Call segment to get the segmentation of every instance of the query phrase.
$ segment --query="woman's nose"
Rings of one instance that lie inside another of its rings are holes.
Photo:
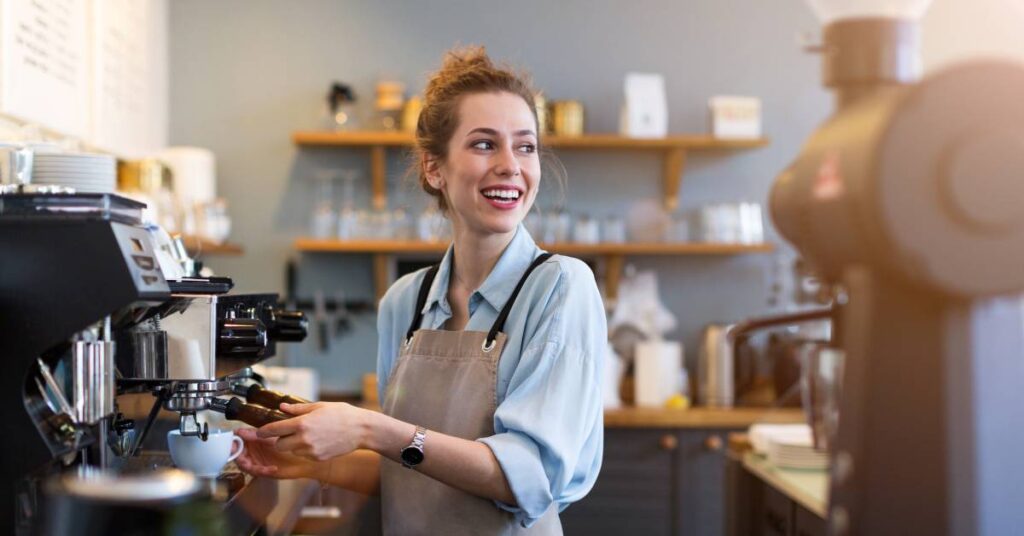
[[[511,149],[506,149],[498,152],[495,171],[499,176],[508,177],[512,177],[520,175],[521,169],[517,158]]]

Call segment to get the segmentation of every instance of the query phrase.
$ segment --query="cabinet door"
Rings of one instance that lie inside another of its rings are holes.
[[[827,532],[826,527],[826,521],[816,514],[797,504],[795,507],[794,524],[795,528],[794,532],[794,536],[826,536]]]
[[[678,467],[678,480],[680,488],[680,499],[676,513],[680,536],[718,536],[725,533],[726,493],[726,448],[727,436],[730,430],[686,430],[679,432]]]
[[[786,496],[768,484],[764,482],[760,516],[761,536],[793,536],[793,517],[794,503]]]
[[[564,531],[568,535],[618,535],[623,534],[668,535],[672,533],[674,495],[672,482],[676,437],[674,431],[616,429],[606,429],[603,465],[595,486],[587,496],[562,512],[561,519]]]
[[[724,536],[760,536],[760,518],[763,481],[754,475],[743,466],[742,454],[732,455],[726,453],[725,523]]]

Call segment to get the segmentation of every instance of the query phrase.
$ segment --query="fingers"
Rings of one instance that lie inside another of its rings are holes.
[[[278,437],[290,435],[296,433],[300,428],[302,423],[300,418],[292,418],[267,424],[256,430],[258,437],[263,438]]]
[[[299,451],[308,449],[310,446],[302,439],[295,435],[290,435],[284,437],[278,438],[274,447],[277,451],[282,452],[297,454]]]
[[[265,462],[258,456],[252,455],[247,451],[235,459],[235,463],[238,468],[247,473],[258,476],[264,476],[277,477],[280,470],[278,466]]]
[[[235,435],[239,436],[246,441],[256,441],[259,439],[257,435],[256,430],[252,428],[243,428],[235,430]]]
[[[248,459],[243,460],[241,456],[235,460],[237,466],[243,471],[252,475],[256,476],[277,477],[279,472],[279,467],[272,465],[263,465],[255,463]]]
[[[315,403],[301,404],[280,403],[280,409],[284,412],[293,415],[303,415],[311,412],[320,407],[320,403],[316,402]]]
[[[322,459],[317,456],[315,447],[296,435],[278,438],[274,447],[278,452],[307,459],[313,461],[319,461]]]
[[[256,429],[247,428],[245,429],[236,430],[236,434],[246,442],[246,452],[247,452],[261,446],[273,449],[277,439],[276,437],[260,438]]]

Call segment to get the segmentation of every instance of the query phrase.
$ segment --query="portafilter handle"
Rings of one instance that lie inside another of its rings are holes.
[[[251,404],[256,404],[271,409],[278,409],[281,403],[296,404],[304,404],[312,402],[303,398],[268,389],[257,383],[248,386],[237,384],[232,389],[234,393],[245,397],[247,402]]]
[[[223,413],[227,419],[243,422],[257,428],[270,423],[291,418],[292,416],[280,411],[253,404],[244,403],[239,397],[233,397],[227,400],[217,398],[212,400],[209,409]]]

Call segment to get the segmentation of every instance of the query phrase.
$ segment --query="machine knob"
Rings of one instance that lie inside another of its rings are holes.
[[[308,331],[308,318],[300,311],[290,311],[268,307],[270,321],[268,325],[269,336],[276,341],[287,342],[301,342],[306,338]]]
[[[705,439],[704,444],[704,448],[709,451],[721,451],[724,445],[724,441],[720,435],[710,435]]]
[[[256,358],[264,354],[268,345],[267,330],[261,321],[257,319],[233,318],[231,319],[221,319],[218,323],[217,355]]]

